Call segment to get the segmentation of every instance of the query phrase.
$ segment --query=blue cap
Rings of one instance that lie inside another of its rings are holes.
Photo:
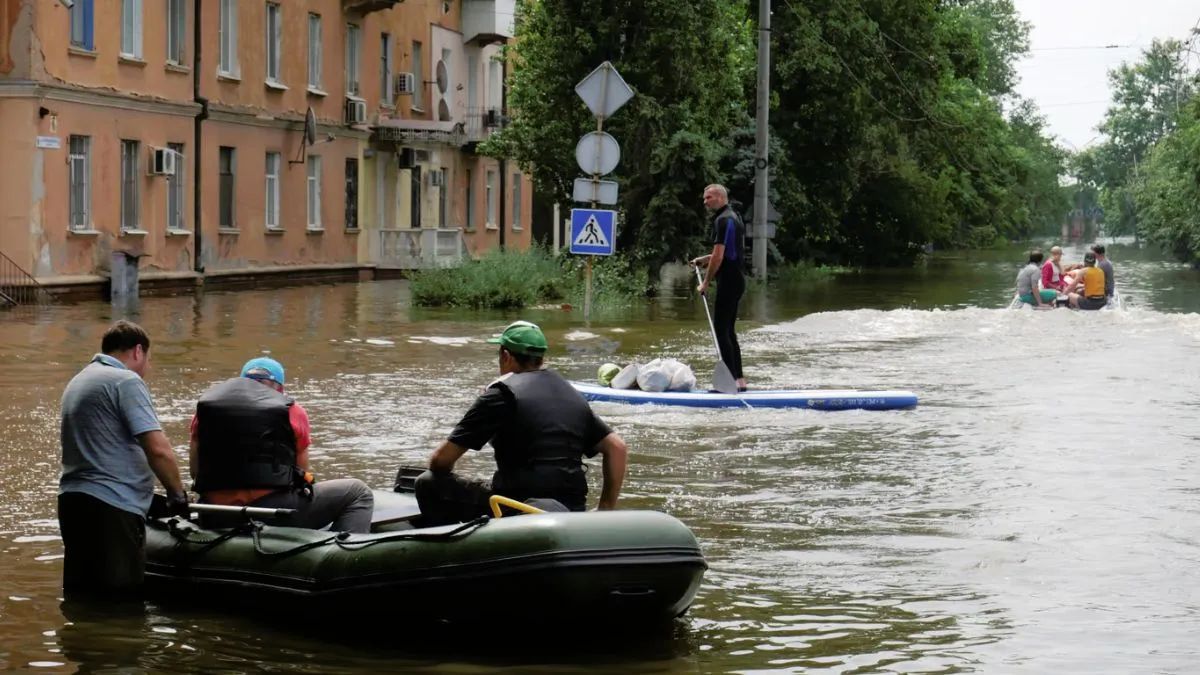
[[[270,379],[282,386],[284,384],[285,372],[283,367],[277,360],[267,357],[257,357],[246,362],[241,371],[241,376],[256,379]]]

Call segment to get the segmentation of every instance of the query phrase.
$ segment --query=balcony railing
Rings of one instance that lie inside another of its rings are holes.
[[[388,229],[378,230],[378,247],[375,263],[382,267],[405,269],[425,269],[458,265],[463,260],[465,247],[461,230],[456,228],[430,229]]]
[[[24,305],[44,306],[51,302],[51,296],[34,278],[4,254],[0,252],[0,308]]]
[[[464,121],[464,134],[467,142],[478,142],[484,140],[501,127],[502,119],[499,108],[472,107],[467,109]]]

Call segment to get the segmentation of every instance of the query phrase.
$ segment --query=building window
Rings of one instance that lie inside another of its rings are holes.
[[[473,169],[465,169],[465,177],[466,183],[465,198],[466,202],[465,209],[465,215],[466,219],[465,228],[468,232],[475,230],[475,213],[473,177]]]
[[[321,212],[321,156],[309,156],[307,167],[307,197],[308,229],[321,229],[322,225]]]
[[[142,0],[122,0],[121,49],[121,55],[140,59],[142,55]]]
[[[278,229],[280,225],[280,178],[281,154],[277,152],[267,152],[265,166],[265,225],[267,229]]]
[[[499,110],[501,107],[501,92],[502,82],[501,63],[495,59],[488,62],[488,89],[486,93],[487,103],[488,108]]]
[[[414,75],[414,90],[411,97],[411,107],[417,109],[423,109],[424,105],[423,98],[424,82],[422,43],[414,41],[412,44],[412,71]]]
[[[174,64],[185,64],[186,32],[186,15],[185,0],[166,0],[167,20],[167,61]]]
[[[443,167],[438,169],[436,175],[440,178],[439,185],[439,212],[438,227],[443,228],[448,228],[449,190],[446,183],[448,175],[447,169]]]
[[[358,213],[357,205],[358,193],[358,158],[346,158],[345,163],[345,228],[351,230],[358,229],[357,217]]]
[[[486,179],[485,194],[487,213],[487,226],[494,226],[500,222],[497,216],[497,195],[494,188],[495,182],[496,172],[489,170],[486,174]]]
[[[237,16],[238,0],[219,0],[219,60],[218,69],[220,73],[232,76],[237,76],[239,69],[237,54]]]
[[[139,141],[121,140],[121,214],[120,225],[122,230],[139,230],[139,175],[138,171],[139,159],[138,153],[140,145]]]
[[[346,56],[346,90],[348,94],[357,96],[360,92],[359,74],[360,70],[361,32],[358,26],[349,23],[347,27]]]
[[[322,41],[321,36],[322,28],[320,15],[314,14],[308,14],[308,87],[317,90],[321,89],[322,69]]]
[[[281,8],[279,4],[266,3],[266,33],[265,37],[266,57],[266,78],[268,82],[281,83],[281,60],[282,26]]]
[[[185,221],[183,214],[186,202],[185,190],[184,144],[170,143],[167,148],[175,154],[175,173],[167,175],[168,193],[167,230],[183,230]]]
[[[90,216],[90,137],[71,135],[69,139],[69,173],[70,229],[77,231],[91,229]],[[76,7],[80,6],[77,1]]]
[[[80,48],[90,51],[94,50],[94,0],[75,0],[74,5],[69,9],[70,23],[70,35],[71,45]]]
[[[237,224],[235,218],[235,188],[236,154],[235,148],[222,146],[219,150],[219,228],[235,228]]]
[[[521,173],[514,173],[512,176],[513,183],[512,206],[512,230],[518,230],[522,229],[521,213],[522,199],[522,194]]]
[[[393,105],[392,70],[392,59],[391,36],[387,33],[381,33],[381,91],[380,98],[383,105]]]

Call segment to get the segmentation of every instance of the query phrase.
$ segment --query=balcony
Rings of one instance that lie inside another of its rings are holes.
[[[504,42],[514,37],[515,0],[463,0],[462,11],[462,28],[464,43],[476,42],[481,44]]]
[[[487,139],[493,131],[499,130],[502,125],[502,118],[498,108],[489,108],[473,107],[467,109],[463,130],[466,143],[477,143]]]
[[[390,9],[404,1],[402,0],[342,0],[343,11],[348,14],[352,14],[365,15],[372,12]]]

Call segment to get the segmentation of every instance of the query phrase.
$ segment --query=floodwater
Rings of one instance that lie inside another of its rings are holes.
[[[89,359],[115,312],[99,302],[0,315],[0,571],[0,669],[57,672],[375,672],[380,671],[877,672],[1194,673],[1200,652],[1200,461],[1197,457],[1200,352],[1200,274],[1130,245],[1109,248],[1129,309],[1120,312],[1006,311],[1020,251],[941,255],[919,268],[751,291],[743,306],[742,342],[752,387],[910,389],[922,400],[912,411],[696,410],[598,404],[597,410],[630,442],[632,461],[622,507],[666,510],[694,528],[711,566],[694,607],[670,632],[634,638],[582,632],[569,644],[545,644],[532,626],[527,637],[489,646],[474,633],[427,641],[396,633],[384,638],[308,630],[212,608],[149,605],[132,613],[60,606],[61,547],[54,513],[58,468],[58,400],[65,382]],[[649,305],[598,313],[591,322],[557,308],[513,314],[413,309],[403,280],[143,299],[133,318],[148,328],[154,341],[148,381],[168,436],[182,454],[194,400],[207,385],[233,375],[247,358],[269,351],[286,365],[289,391],[307,406],[313,422],[313,465],[318,477],[354,476],[388,488],[398,464],[423,462],[495,371],[494,349],[482,342],[518,316],[542,323],[552,344],[551,364],[573,379],[593,378],[597,365],[672,355],[693,364],[702,381],[714,358],[703,312],[684,285]],[[386,626],[390,614],[417,608],[365,606],[357,616],[331,617],[344,627]],[[464,459],[466,471],[490,472],[490,456],[483,452]]]

